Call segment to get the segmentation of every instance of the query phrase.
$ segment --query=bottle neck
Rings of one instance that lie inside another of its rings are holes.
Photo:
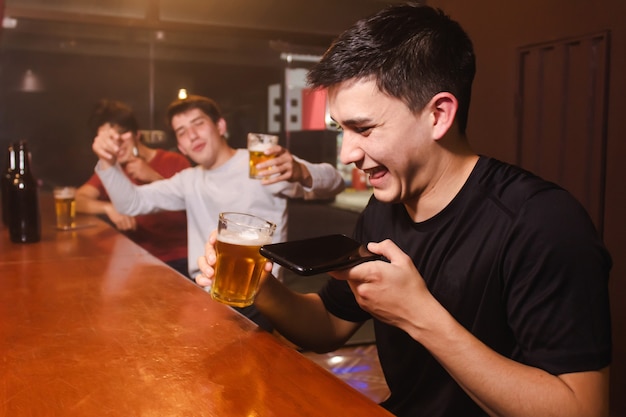
[[[29,165],[28,150],[25,145],[19,145],[17,153],[17,165],[16,169],[21,175],[29,173],[30,169]]]
[[[11,145],[10,145],[7,150],[7,155],[6,159],[5,172],[8,173],[14,172],[16,169],[17,164],[16,161],[16,157],[15,148]]]

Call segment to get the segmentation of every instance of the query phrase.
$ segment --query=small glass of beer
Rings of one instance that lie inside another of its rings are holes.
[[[272,242],[272,237],[277,225],[253,215],[233,212],[224,212],[219,214],[218,233],[216,247],[217,259],[215,267],[215,273],[211,290],[211,295],[213,299],[232,306],[241,307],[249,306],[253,303],[264,268],[267,259],[258,252],[261,246]]]
[[[250,158],[249,159],[249,177],[255,179],[259,179],[264,178],[259,175],[257,170],[256,165],[267,160],[272,159],[275,155],[266,155],[265,151],[272,146],[278,144],[279,137],[274,135],[258,133],[248,133],[247,141]]]
[[[68,230],[75,227],[76,209],[75,194],[76,196],[76,187],[64,186],[62,187],[54,187],[53,192],[55,201],[56,223],[57,228],[63,230]]]

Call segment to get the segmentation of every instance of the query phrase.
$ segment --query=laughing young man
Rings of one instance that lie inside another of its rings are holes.
[[[375,192],[359,219],[354,237],[391,262],[375,261],[332,273],[327,285],[317,294],[295,294],[269,275],[263,281],[254,304],[282,334],[301,347],[322,352],[339,348],[366,320],[373,320],[380,360],[391,394],[382,405],[398,416],[459,417],[488,416],[523,416],[608,417],[608,379],[611,356],[611,338],[607,280],[612,261],[583,207],[566,191],[517,167],[474,153],[465,134],[475,62],[472,43],[461,27],[438,9],[409,4],[390,7],[357,23],[338,38],[308,75],[311,86],[327,88],[331,116],[343,128],[342,163],[353,163],[368,175]],[[210,284],[215,258],[212,235],[199,262],[203,274],[195,279],[201,285]]]

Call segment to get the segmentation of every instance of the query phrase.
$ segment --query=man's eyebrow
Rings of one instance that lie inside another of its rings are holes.
[[[201,119],[204,119],[208,117],[209,116],[202,115],[198,115],[198,116],[194,118],[189,122],[193,123]]]
[[[190,123],[194,123],[200,119],[202,119],[206,117],[201,115],[194,118],[195,119],[190,120]],[[182,125],[174,129],[174,131],[178,131],[185,128],[186,126],[184,125]]]
[[[348,126],[359,126],[364,124],[368,124],[372,122],[372,119],[367,117],[358,117],[356,118],[355,118],[344,120],[342,124]]]

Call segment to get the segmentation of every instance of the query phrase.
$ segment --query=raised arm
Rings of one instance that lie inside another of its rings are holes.
[[[266,175],[262,182],[266,185],[276,184],[282,181],[286,181],[300,185],[298,187],[292,187],[283,191],[286,196],[293,198],[316,199],[326,199],[334,197],[345,189],[345,184],[338,170],[328,163],[311,163],[295,156],[288,150],[277,145],[271,148],[265,152],[275,154],[275,158],[257,165],[260,175]]]

